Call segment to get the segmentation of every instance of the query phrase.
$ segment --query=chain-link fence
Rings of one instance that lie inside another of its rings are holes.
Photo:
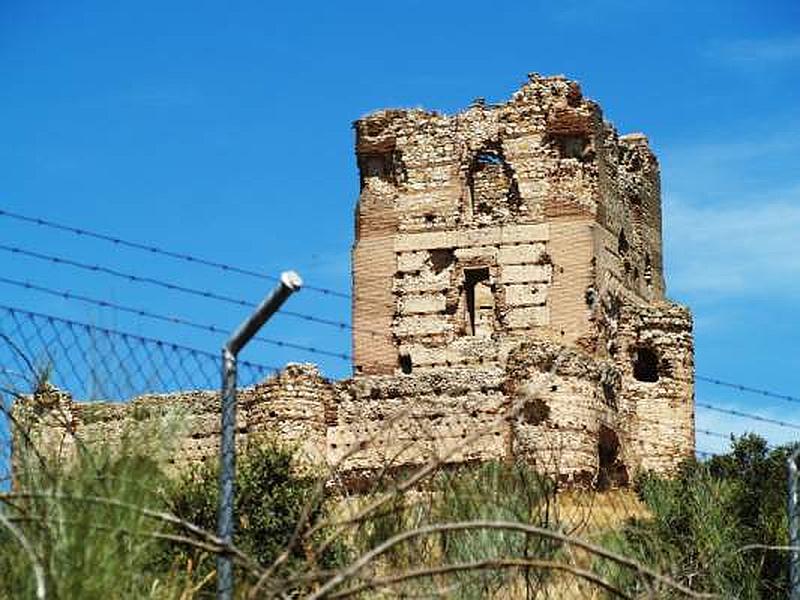
[[[3,400],[3,412],[6,416],[0,429],[3,450],[2,459],[3,480],[7,486],[11,479],[11,446],[12,432],[7,419],[13,419],[15,402],[32,402],[49,392],[50,396],[57,392],[76,406],[95,406],[99,409],[141,397],[205,391],[209,406],[218,401],[221,378],[221,359],[219,355],[161,340],[0,305],[0,388]],[[244,385],[252,385],[274,373],[274,368],[243,361],[239,365],[239,381]]]

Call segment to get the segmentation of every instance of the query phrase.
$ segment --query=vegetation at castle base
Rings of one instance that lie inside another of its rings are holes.
[[[214,597],[216,551],[214,544],[217,504],[217,467],[210,462],[176,480],[168,478],[159,466],[165,464],[164,448],[169,448],[170,431],[140,431],[124,436],[118,447],[80,446],[75,459],[54,465],[30,448],[22,458],[15,490],[0,497],[1,514],[25,538],[44,575],[48,598],[64,599],[151,598],[157,599]],[[295,472],[291,449],[264,442],[241,454],[237,476],[237,548],[263,565],[269,565],[286,546],[318,480]],[[0,598],[36,598],[31,557],[8,528],[0,526]],[[305,545],[299,544],[284,569],[296,573],[310,567]],[[335,565],[341,545],[335,545],[314,565],[325,569]],[[245,592],[256,573],[241,569],[238,589]],[[320,507],[310,515],[310,523],[326,515]],[[196,526],[209,535],[197,535]]]
[[[332,494],[313,473],[299,469],[290,450],[263,439],[241,454],[237,471],[236,546],[253,564],[237,563],[237,592],[245,598],[260,575],[285,549],[297,530],[301,536],[256,597],[272,597],[279,589],[303,598],[353,565],[360,565],[329,590],[328,595],[357,598],[435,595],[467,600],[490,597],[574,597],[574,590],[597,599],[598,581],[586,582],[586,568],[632,598],[645,597],[686,597],[666,583],[567,540],[557,485],[525,463],[492,462],[454,467],[440,465],[412,486],[396,491],[398,482],[414,479],[415,471],[371,482],[373,492],[355,497]],[[144,598],[185,600],[214,597],[216,556],[221,549],[215,541],[218,474],[215,460],[171,480],[161,470],[172,434],[149,431],[138,422],[139,429],[112,447],[79,445],[76,458],[58,466],[32,452],[23,454],[15,491],[0,497],[1,513],[29,543],[29,554],[7,528],[0,526],[0,598],[35,598],[32,563],[40,564],[50,599]],[[752,546],[786,545],[787,529],[785,510],[785,464],[789,448],[770,449],[759,437],[749,436],[736,440],[730,453],[705,462],[687,462],[676,478],[638,477],[635,489],[648,511],[600,530],[582,531],[603,547],[683,583],[687,587],[724,598],[761,599],[780,597],[787,593],[786,553]],[[459,528],[446,526],[477,522],[495,524]],[[513,527],[541,527],[553,536]],[[596,509],[608,497],[598,493]],[[358,562],[385,545],[372,559]],[[583,579],[580,589],[568,584]]]
[[[152,556],[159,551],[162,524],[141,509],[159,509],[167,481],[154,460],[142,453],[119,453],[105,449],[91,452],[83,449],[67,468],[28,455],[26,468],[17,470],[16,490],[3,496],[0,510],[30,544],[30,550],[42,569],[48,598],[64,599],[137,598],[148,597],[159,583],[151,568]],[[32,558],[5,527],[0,532],[0,598],[35,598],[35,584],[32,575]]]
[[[786,463],[792,448],[787,445],[770,450],[765,440],[755,435],[747,435],[733,441],[731,452],[703,462],[692,461],[684,464],[677,477],[670,479],[649,475],[639,478],[636,484],[638,494],[650,511],[651,517],[632,519],[619,531],[606,535],[604,545],[653,567],[698,591],[719,594],[722,598],[765,599],[788,597],[788,558],[786,552],[765,547],[786,545],[788,537],[786,506]],[[632,573],[603,562],[597,566],[634,597],[648,593],[641,579],[633,577]],[[664,592],[661,597],[678,597]]]
[[[299,474],[291,449],[267,439],[251,445],[239,458],[237,466],[235,506],[235,546],[262,565],[270,566],[288,546],[300,522],[301,535],[321,519],[328,516],[322,502],[314,502],[310,514],[304,516],[304,510],[317,493],[318,478],[310,474]],[[218,460],[206,462],[185,474],[172,485],[168,500],[169,511],[187,521],[208,531],[216,531],[219,477]],[[290,556],[275,577],[305,571],[313,558],[315,568],[327,569],[337,566],[343,560],[345,549],[341,544],[335,544],[320,556],[315,556],[313,545],[300,543],[293,546]],[[176,543],[168,546],[162,559],[165,563],[202,565],[201,571],[206,574],[215,568],[214,558],[202,549]],[[252,578],[252,572],[239,568],[236,578],[242,583]]]
[[[493,461],[480,464],[443,469],[436,473],[426,485],[412,494],[393,495],[387,504],[364,521],[355,536],[356,545],[363,553],[377,547],[398,534],[430,525],[476,521],[500,521],[552,528],[556,526],[556,488],[551,480],[537,473],[528,464]],[[521,532],[498,529],[472,529],[459,531],[448,531],[413,539],[392,548],[385,556],[386,565],[373,565],[374,572],[382,569],[396,572],[505,559],[512,557],[524,559],[550,559],[557,553],[560,545],[548,539],[527,535]],[[411,579],[404,587],[396,587],[395,594],[441,594],[443,589],[447,589],[447,597],[467,600],[491,597],[507,589],[511,579],[520,579],[513,570],[489,569],[470,569],[444,577]],[[533,597],[544,584],[546,572],[538,569],[521,568],[522,597]]]

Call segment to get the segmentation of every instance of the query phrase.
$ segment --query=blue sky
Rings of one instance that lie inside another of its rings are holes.
[[[796,313],[800,292],[800,3],[786,2],[468,2],[211,3],[207,2],[47,2],[2,0],[0,16],[0,207],[271,273],[295,267],[309,284],[348,291],[353,210],[358,190],[351,121],[381,107],[423,107],[454,113],[479,96],[504,102],[531,71],[576,78],[622,132],[644,131],[661,159],[667,280],[670,297],[692,306],[696,319],[697,373],[800,396],[800,325]],[[269,289],[269,283],[180,263],[0,218],[1,242],[92,262],[257,301]],[[243,309],[0,253],[3,275],[232,328],[245,316]],[[0,285],[2,303],[122,329],[216,351],[220,337]],[[698,383],[697,400],[800,422],[799,406]],[[279,316],[269,323],[264,335],[348,352],[349,333]],[[796,438],[798,432],[698,410],[698,427],[722,431],[757,430],[775,442]],[[253,345],[245,357],[270,364],[314,360],[332,377],[348,373],[347,362]],[[292,309],[336,320],[349,320],[350,302],[305,291],[290,300]],[[698,435],[698,448],[716,450],[725,442]]]

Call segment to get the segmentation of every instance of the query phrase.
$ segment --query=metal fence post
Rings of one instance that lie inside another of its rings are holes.
[[[222,348],[222,389],[220,466],[218,528],[218,535],[225,545],[232,545],[234,528],[235,440],[236,416],[237,358],[238,354],[263,325],[280,307],[290,295],[302,286],[302,280],[294,271],[282,273],[279,284],[272,292],[240,326],[231,336]],[[231,600],[234,589],[232,558],[229,552],[221,552],[217,558],[217,599],[222,600]]]
[[[790,600],[800,600],[800,549],[800,501],[800,467],[797,463],[800,459],[800,448],[791,454],[788,460],[788,514],[789,544],[790,548],[789,555],[789,578]]]

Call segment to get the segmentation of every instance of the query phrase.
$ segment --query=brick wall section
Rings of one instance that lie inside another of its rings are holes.
[[[248,389],[239,399],[247,419],[246,428],[247,435],[254,440],[261,436],[291,441],[308,461],[319,463],[324,461],[327,426],[326,418],[334,397],[334,385],[322,376],[314,365],[289,365],[284,371],[260,384]]]
[[[157,425],[161,427],[165,417],[170,416],[176,429],[168,467],[180,469],[217,454],[220,432],[219,391],[197,391],[141,396],[126,404],[105,402],[78,403],[73,401],[69,394],[54,389],[41,391],[24,400],[17,401],[13,407],[19,422],[28,424],[38,447],[54,458],[67,459],[76,451],[76,440],[89,445],[100,443],[113,445],[119,443],[123,434],[133,432],[140,428]],[[242,446],[247,443],[247,411],[241,409],[237,415],[237,445]],[[18,447],[25,442],[15,437],[13,446]],[[249,390],[243,390],[241,396],[247,396]]]
[[[357,209],[356,241],[352,255],[354,276],[353,281],[353,346],[354,364],[356,372],[367,374],[393,372],[397,364],[397,347],[390,334],[392,320],[395,312],[392,294],[393,274],[395,270],[394,237],[397,219],[391,201],[386,199],[385,186],[381,186],[382,181],[378,180],[371,195],[363,197]]]
[[[401,376],[365,377],[342,383],[337,404],[337,421],[328,430],[328,461],[336,464],[348,453],[358,450],[347,458],[342,466],[343,470],[361,472],[390,467],[400,467],[419,464],[436,456],[448,463],[454,463],[504,457],[507,440],[507,427],[503,419],[506,399],[501,390],[504,379],[502,370],[495,368],[479,369],[446,368],[430,370],[419,375]]]
[[[510,349],[504,367],[436,367],[408,375],[361,376],[337,382],[326,381],[313,365],[290,365],[284,372],[240,393],[238,440],[241,447],[271,436],[300,449],[302,459],[310,464],[336,466],[341,473],[359,476],[387,468],[415,466],[436,457],[449,464],[492,459],[521,458],[568,482],[587,483],[597,480],[599,470],[598,433],[603,426],[620,436],[619,462],[631,477],[639,468],[668,473],[693,451],[694,436],[692,387],[691,324],[687,310],[672,306],[642,308],[630,306],[625,309],[619,336],[620,350],[614,359],[600,359],[560,343],[530,339]],[[59,408],[40,411],[35,431],[53,447],[70,448],[73,440],[56,414],[69,414],[72,430],[84,440],[112,442],[132,424],[162,417],[167,411],[180,411],[185,426],[176,442],[173,462],[180,468],[216,454],[219,432],[219,394],[213,391],[140,397],[128,404],[76,403],[58,392]],[[655,384],[635,380],[630,353],[643,345],[659,352],[661,376]],[[16,410],[29,413],[44,402],[40,397],[20,405]]]
[[[594,283],[594,272],[593,265],[595,228],[592,221],[587,220],[577,221],[558,220],[550,223],[551,238],[549,249],[553,264],[554,277],[549,296],[552,334],[553,338],[565,344],[573,345],[577,339],[586,334],[590,327],[589,319],[590,310],[586,300],[586,293]]]
[[[619,336],[620,344],[617,361],[623,373],[623,389],[621,395],[625,400],[627,416],[626,422],[630,443],[635,448],[636,464],[641,469],[662,471],[673,467],[677,458],[691,456],[694,450],[695,438],[694,407],[694,370],[692,320],[688,309],[675,305],[666,304],[646,307],[631,305],[624,307],[621,315]],[[657,361],[658,380],[654,382],[638,381],[633,374],[634,354],[640,348],[652,350]]]

